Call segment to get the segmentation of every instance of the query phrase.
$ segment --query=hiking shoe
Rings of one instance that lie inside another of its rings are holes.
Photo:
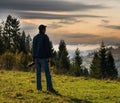
[[[54,89],[47,89],[48,92],[49,90],[49,92],[57,94],[58,92]]]

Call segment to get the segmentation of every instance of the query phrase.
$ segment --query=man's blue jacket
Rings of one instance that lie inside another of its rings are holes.
[[[37,34],[33,39],[32,50],[32,55],[35,60],[35,58],[46,59],[51,57],[50,43],[49,38],[46,34],[40,33],[41,34]]]

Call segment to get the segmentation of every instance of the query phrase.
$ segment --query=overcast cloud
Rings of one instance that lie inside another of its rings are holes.
[[[103,27],[107,28],[120,30],[120,25],[103,25]]]
[[[20,1],[16,0],[3,0],[1,1],[0,2],[0,7],[1,17],[2,15],[5,16],[2,14],[6,14],[7,12],[11,14],[15,14],[19,16],[24,19],[66,19],[76,17],[82,17],[82,18],[86,17],[95,18],[103,17],[105,16],[93,15],[83,15],[85,14],[81,15],[77,14],[78,15],[67,15],[67,14],[65,15],[46,13],[40,13],[41,10],[43,12],[43,11],[50,12],[64,12],[81,11],[86,11],[98,9],[102,9],[107,8],[107,7],[103,5],[99,5],[97,4],[95,5],[75,2],[71,2],[60,0],[18,0]],[[37,10],[39,13],[36,13]]]
[[[52,40],[58,40],[62,38],[62,37],[69,42],[74,42],[79,43],[77,42],[88,43],[95,43],[104,39],[111,42],[112,40],[117,41],[120,37],[118,31],[118,36],[110,38],[103,38],[103,36],[105,36],[100,33],[106,28],[113,29],[113,32],[120,30],[119,19],[120,15],[117,11],[119,10],[119,3],[115,1],[120,1],[120,0],[1,0],[0,3],[0,20],[3,19],[4,21],[9,14],[16,17],[20,18],[21,19],[19,20],[23,22],[21,28],[23,29],[32,35],[34,35],[35,34],[37,30],[37,26],[41,23],[46,24],[49,28],[49,33],[47,34],[51,34]],[[54,33],[55,35],[59,32],[60,33],[59,37],[55,38]],[[101,27],[99,26],[104,27],[104,28],[100,28]],[[100,34],[100,35],[94,35],[96,34]],[[71,33],[76,32],[73,34]],[[98,24],[102,23],[101,24],[101,25]],[[23,19],[25,20],[20,20]]]
[[[89,5],[81,3],[77,3],[77,2],[74,3],[72,2],[63,1],[59,0],[61,1],[53,0],[55,1],[51,0],[23,0],[25,1],[21,0],[4,0],[0,1],[0,9],[2,9],[17,10],[32,11],[53,11],[51,12],[58,11],[76,11],[80,10],[84,11],[84,10],[99,9],[106,8],[105,6],[101,5]]]
[[[65,14],[67,15],[63,14],[57,14],[43,13],[35,13],[23,12],[19,12],[19,14],[22,18],[27,19],[64,19],[77,18],[106,18],[106,16],[102,16],[92,15],[69,15]]]

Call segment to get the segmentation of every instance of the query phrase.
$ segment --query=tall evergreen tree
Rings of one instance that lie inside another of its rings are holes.
[[[61,57],[63,52],[65,51],[67,56],[68,54],[65,42],[63,41],[65,40],[60,40],[59,46],[58,57]]]
[[[7,51],[11,51],[10,48],[11,50],[11,46],[12,40],[11,42],[12,32],[12,26],[11,28],[12,22],[12,17],[9,15],[7,18],[6,22],[5,23],[3,35],[4,37],[4,42],[5,48]]]
[[[18,42],[20,39],[20,31],[19,33],[20,29],[20,25],[18,24],[20,24],[19,19],[18,21],[15,17],[14,19],[11,15],[8,15],[8,16],[5,23],[3,35],[4,37],[4,42],[6,50],[11,52],[15,52],[15,50],[19,48],[19,43]]]
[[[107,77],[110,78],[116,78],[118,74],[117,70],[115,66],[114,58],[113,57],[111,52],[110,50],[107,54]]]
[[[18,19],[17,18],[13,18],[12,16],[12,26],[11,24],[12,28],[12,32],[13,46],[13,52],[16,52],[16,50],[20,51],[20,39],[21,35],[20,30],[20,23]]]
[[[65,42],[63,41],[65,40],[61,40],[59,45],[58,58],[59,63],[57,64],[58,66],[58,68],[63,69],[67,72],[70,68],[70,61],[68,55],[68,53]]]
[[[77,48],[75,52],[75,59],[74,57],[75,61],[75,64],[80,68],[81,68],[82,60],[82,58],[81,58],[79,49]]]
[[[81,58],[79,49],[77,48],[75,51],[75,56],[74,56],[72,65],[71,70],[70,72],[73,72],[71,74],[75,75],[76,76],[84,75],[83,74],[82,65],[81,67],[82,63],[82,58]]]
[[[100,70],[101,68],[100,72],[101,78],[105,78],[107,74],[107,70],[105,69],[107,69],[106,60],[106,54],[107,50],[104,44],[104,42],[102,42],[101,45],[100,52],[99,50],[100,63]]]
[[[101,71],[100,66],[100,59],[98,53],[96,53],[98,52],[94,53],[94,56],[92,62],[90,66],[90,76],[96,78],[100,78],[101,75],[99,74],[101,74],[100,69]]]
[[[26,35],[24,31],[23,30],[21,37],[20,36],[19,48],[19,52],[27,53],[26,48]]]

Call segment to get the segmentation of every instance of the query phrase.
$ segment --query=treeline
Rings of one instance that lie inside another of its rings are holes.
[[[109,48],[107,48],[104,44],[104,42],[101,43],[101,46],[99,50],[94,53],[93,59],[90,65],[90,68],[87,68],[84,66],[82,64],[83,61],[81,56],[80,55],[80,50],[77,48],[75,51],[73,59],[70,61],[68,53],[65,42],[63,41],[65,40],[61,40],[59,44],[59,49],[57,53],[56,52],[56,56],[52,56],[55,57],[52,59],[56,62],[54,63],[55,69],[55,73],[60,73],[69,74],[75,76],[87,76],[99,79],[110,78],[108,79],[113,79],[117,78],[118,74],[118,72],[115,66],[114,58],[113,57],[111,52]]]
[[[31,38],[29,34],[27,37],[24,31],[21,32],[20,29],[20,23],[18,19],[13,17],[10,15],[9,15],[4,23],[4,21],[3,21],[0,26],[0,54],[2,54],[6,52],[6,51],[14,53],[18,52],[18,53],[22,52],[26,54],[30,52],[30,44]]]
[[[51,66],[54,66],[54,70],[53,71],[58,74],[66,74],[76,76],[88,76],[89,74],[88,69],[83,66],[82,63],[82,57],[80,55],[80,51],[77,47],[74,54],[74,58],[71,60],[70,61],[69,55],[67,50],[65,41],[64,40],[60,40],[59,46],[58,49],[59,49],[58,52],[53,52],[54,55],[52,59],[52,63],[53,65]]]
[[[92,62],[90,65],[90,68],[85,68],[87,67],[83,66],[83,60],[80,54],[80,50],[77,48],[76,48],[73,59],[71,61],[66,47],[66,44],[64,40],[60,40],[58,51],[56,51],[54,50],[52,42],[50,42],[51,51],[52,57],[50,62],[50,66],[52,71],[57,74],[65,74],[75,76],[84,76],[98,78],[98,79],[103,78],[108,78],[112,79],[117,77],[118,73],[116,68],[115,66],[114,59],[111,52],[110,51],[104,44],[102,41],[102,43],[99,51],[95,52],[94,55]],[[6,20],[6,21],[1,23],[0,28],[0,69],[13,70],[17,70],[28,71],[35,70],[35,68],[34,67],[28,68],[27,64],[28,65],[32,60],[31,49],[31,39],[30,35],[26,36],[26,34],[23,30],[21,33],[20,24],[20,23],[18,19],[13,17],[10,15],[9,15]]]
[[[112,79],[117,78],[118,74],[118,72],[115,65],[114,59],[110,50],[108,49],[110,48],[106,48],[104,44],[104,41],[103,43],[102,41],[101,46],[99,51],[94,53],[94,56],[92,62],[90,66],[90,76],[96,78],[108,78]]]
[[[15,18],[10,15],[8,15],[7,19],[0,24],[0,69],[5,69],[7,70],[16,69],[16,68],[20,70],[28,71],[27,65],[31,60],[32,62],[31,49],[31,39],[30,35],[27,35],[26,37],[26,33],[23,31],[21,31],[20,26],[20,21],[16,18]]]

